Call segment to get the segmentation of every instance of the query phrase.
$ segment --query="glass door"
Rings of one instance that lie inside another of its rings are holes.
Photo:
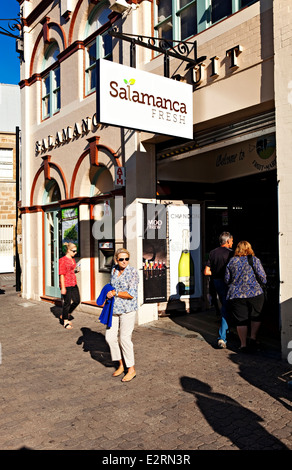
[[[61,294],[59,286],[59,281],[58,265],[59,257],[63,256],[60,252],[61,245],[60,241],[61,239],[61,235],[60,210],[49,210],[45,212],[45,283],[45,294],[49,296],[61,298]]]

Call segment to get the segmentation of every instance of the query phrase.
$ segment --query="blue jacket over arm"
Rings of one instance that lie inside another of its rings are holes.
[[[99,319],[100,322],[110,327],[112,326],[112,319],[114,302],[115,298],[107,299],[106,295],[109,291],[114,290],[114,287],[110,284],[106,284],[103,288],[98,298],[97,297],[96,304],[101,307],[104,303],[104,306],[100,316]]]

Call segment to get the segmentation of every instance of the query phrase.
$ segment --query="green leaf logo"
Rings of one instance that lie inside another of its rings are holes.
[[[128,82],[125,78],[124,81],[124,83],[127,85],[134,85],[135,83],[135,79],[130,79]]]

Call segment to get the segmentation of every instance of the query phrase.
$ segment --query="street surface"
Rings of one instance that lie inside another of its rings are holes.
[[[60,310],[49,303],[23,299],[11,284],[2,279],[0,301],[1,383],[0,450],[99,450],[98,457],[103,465],[125,464],[128,468],[137,466],[139,459],[133,460],[143,450],[143,464],[173,464],[173,462],[153,462],[155,451],[162,451],[163,456],[175,455],[176,465],[189,465],[188,458],[194,459],[193,450],[292,450],[291,393],[288,383],[292,378],[292,366],[280,357],[276,342],[268,341],[263,351],[252,354],[239,354],[237,337],[233,333],[228,349],[219,351],[216,347],[218,320],[212,311],[162,318],[148,325],[136,326],[133,336],[135,348],[137,377],[129,383],[121,383],[121,377],[112,378],[114,369],[104,337],[105,326],[98,322],[98,312],[94,315],[79,311],[74,312],[73,330],[65,330],[59,323]]]

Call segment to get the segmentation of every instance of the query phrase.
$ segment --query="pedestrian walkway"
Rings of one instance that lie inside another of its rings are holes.
[[[244,356],[236,352],[234,337],[232,349],[218,350],[214,345],[217,331],[216,320],[204,324],[203,313],[162,318],[155,322],[134,328],[133,340],[135,345],[137,377],[129,383],[122,383],[120,378],[112,378],[113,368],[104,338],[105,326],[99,323],[97,316],[83,312],[82,307],[74,313],[73,330],[65,330],[59,323],[60,310],[49,303],[23,299],[10,285],[0,296],[0,328],[1,356],[0,377],[1,383],[0,450],[30,449],[35,450],[98,450],[102,453],[110,451],[112,459],[116,451],[173,451],[180,456],[198,450],[291,450],[291,391],[287,384],[292,377],[292,367],[287,361],[281,360],[275,349],[267,347],[264,352]],[[196,332],[196,318],[199,325]]]

